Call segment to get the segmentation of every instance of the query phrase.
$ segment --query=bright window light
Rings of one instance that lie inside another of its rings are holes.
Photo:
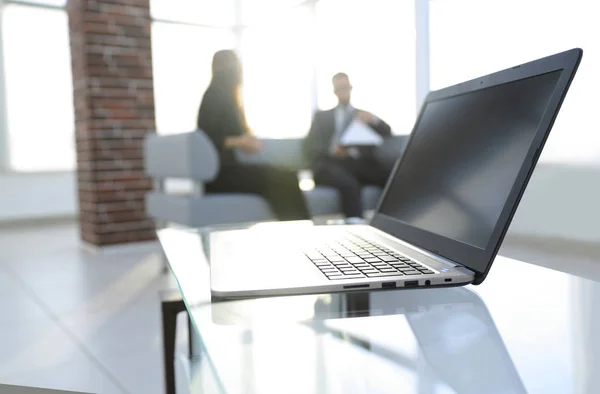
[[[67,4],[67,0],[12,0],[16,2],[29,3],[35,3],[43,5],[57,6],[62,7],[66,5]]]
[[[244,25],[254,25],[268,23],[278,18],[280,13],[288,11],[293,7],[305,2],[305,0],[241,0],[241,20]]]
[[[233,26],[235,19],[234,2],[237,0],[150,0],[151,14],[153,18],[178,22],[203,24],[212,26],[229,27]]]
[[[169,134],[187,132],[195,129],[199,106],[203,95],[211,79],[211,63],[214,52],[223,49],[231,49],[234,45],[234,35],[230,30],[209,28],[158,22],[154,22],[152,29],[152,42],[155,104],[157,132],[161,134]]]
[[[75,166],[75,154],[73,100],[71,65],[67,16],[65,11],[39,8],[10,4],[3,7],[2,33],[4,57],[9,155],[9,165],[12,170],[21,171],[47,171],[72,170]]]
[[[431,77],[431,89],[437,89],[531,60],[575,47],[583,47],[584,53],[581,65],[561,110],[540,160],[548,162],[579,164],[600,164],[600,135],[597,131],[596,120],[597,106],[596,93],[600,88],[600,76],[597,71],[600,67],[600,49],[596,43],[600,34],[600,25],[597,21],[597,3],[584,0],[562,0],[558,1],[536,0],[506,0],[500,1],[460,0],[430,1]]]
[[[312,19],[308,7],[298,7],[278,16],[275,23],[245,29],[242,36],[242,57],[244,69],[244,97],[249,125],[258,137],[283,138],[302,137],[308,133],[312,115],[312,91],[314,48],[311,38]]]
[[[372,112],[389,123],[396,134],[407,134],[411,132],[416,114],[415,53],[415,24],[414,1],[384,0],[355,1],[341,0],[320,0],[317,6],[318,24],[318,52],[317,56],[318,80],[318,104],[321,109],[327,109],[335,106],[337,102],[332,90],[331,77],[338,72],[347,72],[354,87],[352,99],[356,107]]]

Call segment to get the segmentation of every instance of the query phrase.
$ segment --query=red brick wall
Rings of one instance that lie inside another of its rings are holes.
[[[155,238],[153,221],[144,215],[144,194],[152,188],[152,182],[143,175],[143,138],[155,129],[151,48],[151,23],[148,0],[70,0],[68,5],[74,88],[78,186],[80,209],[81,237],[85,241],[98,246],[150,240]]]

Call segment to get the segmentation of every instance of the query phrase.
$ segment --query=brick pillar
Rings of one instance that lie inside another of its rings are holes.
[[[70,0],[68,5],[74,88],[78,183],[81,236],[84,241],[99,246],[155,239],[153,221],[144,215],[144,196],[152,187],[152,182],[143,175],[143,138],[155,129],[151,50],[149,0]]]

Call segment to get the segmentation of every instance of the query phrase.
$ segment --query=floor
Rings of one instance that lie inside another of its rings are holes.
[[[98,253],[83,250],[78,240],[77,228],[74,223],[63,223],[58,225],[0,229],[0,373],[0,383],[25,385],[97,393],[163,393],[163,385],[159,297],[158,292],[169,278],[162,275],[157,245],[146,245],[138,248]]]
[[[25,385],[104,394],[120,393],[151,394],[163,392],[163,384],[159,305],[159,290],[172,285],[170,277],[162,275],[158,249],[155,244],[98,253],[80,248],[76,223],[64,222],[59,224],[15,227],[0,229],[0,369],[0,383]],[[538,246],[532,248],[508,238],[501,250],[500,254],[563,270],[565,257],[555,253],[549,254]],[[579,255],[576,259],[570,258],[569,271],[600,280],[600,262]],[[180,348],[185,349],[185,343],[179,343]]]

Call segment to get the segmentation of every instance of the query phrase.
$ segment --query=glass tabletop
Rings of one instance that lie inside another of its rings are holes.
[[[224,227],[198,230],[167,229],[159,231],[159,238],[188,309],[203,350],[203,357],[213,373],[219,390],[228,393],[580,393],[597,393],[600,382],[600,349],[600,283],[590,280],[499,256],[483,285],[451,288],[374,291],[222,301],[211,299],[210,286],[209,244],[210,234]]]

